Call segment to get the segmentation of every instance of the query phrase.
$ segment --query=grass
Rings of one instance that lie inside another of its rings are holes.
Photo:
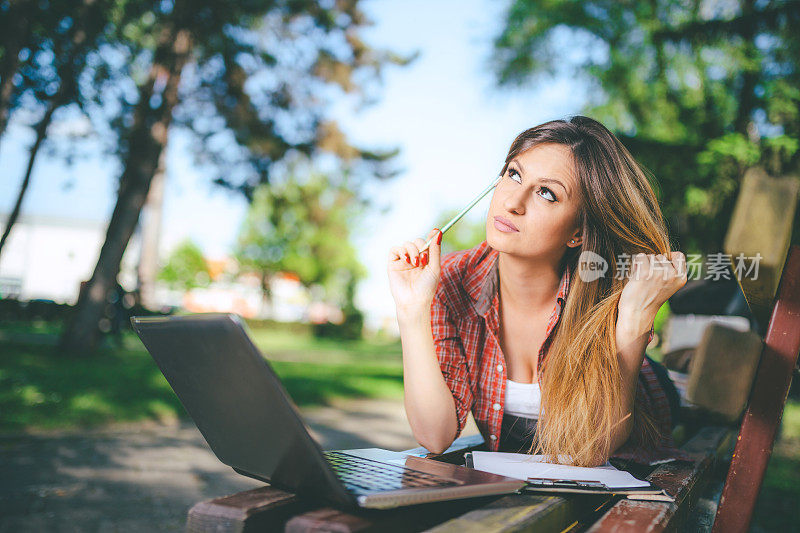
[[[2,324],[0,331],[0,431],[64,429],[98,426],[110,423],[150,420],[170,421],[185,416],[183,408],[151,358],[134,334],[126,334],[122,348],[107,346],[91,357],[75,358],[55,355],[54,348],[57,332],[51,325],[40,323],[27,324]],[[267,357],[297,404],[303,406],[329,404],[334,398],[402,398],[402,365],[399,341],[349,341],[320,340],[296,331],[253,327],[250,332],[255,342]],[[776,531],[800,531],[795,514],[800,495],[800,402],[790,399],[784,412],[780,437],[775,445],[757,505],[754,520],[755,530]],[[660,359],[660,352],[655,348],[647,353]]]
[[[62,429],[99,426],[110,423],[149,420],[169,421],[185,416],[184,410],[154,362],[134,334],[125,334],[121,348],[106,346],[93,355],[84,357],[59,356],[54,349],[58,333],[51,325],[36,323],[4,325],[0,332],[0,432],[39,429]],[[268,358],[294,400],[300,406],[329,404],[334,398],[402,398],[402,364],[398,342],[335,342],[281,331],[252,330],[253,338]]]

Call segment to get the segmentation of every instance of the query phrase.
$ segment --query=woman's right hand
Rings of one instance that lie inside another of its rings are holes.
[[[440,276],[441,231],[435,228],[428,235],[428,239],[438,235],[432,242],[428,250],[420,254],[419,250],[424,247],[426,240],[419,238],[414,241],[407,241],[401,245],[392,247],[389,253],[388,272],[391,292],[398,310],[428,310],[433,300]]]

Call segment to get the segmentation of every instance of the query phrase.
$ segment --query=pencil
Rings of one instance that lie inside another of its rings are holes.
[[[495,187],[502,177],[502,175],[500,175],[483,191],[469,204],[446,224],[441,230],[442,234],[446,233],[450,228],[487,194]],[[428,240],[420,251],[420,254],[428,249],[436,236],[436,234]]]

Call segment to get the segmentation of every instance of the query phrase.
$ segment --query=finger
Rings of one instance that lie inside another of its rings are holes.
[[[419,249],[423,251],[420,252],[420,263],[422,266],[426,266],[429,264],[430,260],[431,247],[433,246],[435,240],[435,236],[439,233],[436,229],[430,231],[425,239],[419,239],[414,243],[418,245]],[[430,241],[431,244],[426,249],[425,244]]]
[[[437,227],[429,233],[428,238],[430,239],[432,238],[431,244],[429,248],[429,263],[436,265],[437,269],[440,264],[441,252],[441,232]]]
[[[653,269],[655,274],[665,280],[674,275],[675,274],[673,266],[671,262],[666,255],[662,254],[657,254],[653,256]]]
[[[415,243],[417,242],[407,241],[404,245],[409,261],[412,266],[418,266],[419,256],[419,246]]]
[[[412,261],[415,265],[424,266],[423,264],[425,257],[424,257],[427,252],[428,251],[424,252],[420,251],[424,248],[426,240],[420,238],[416,238],[413,242],[417,249],[417,258],[412,257]]]
[[[686,259],[685,254],[679,251],[674,251],[671,255],[672,262],[675,268],[678,275],[684,279],[687,275],[687,270]]]
[[[643,253],[637,253],[632,257],[631,268],[631,279],[639,280],[644,278],[647,274],[648,269],[649,265],[649,260],[647,254]]]
[[[394,246],[390,248],[388,259],[391,261],[398,260],[404,260],[406,251],[402,246]]]

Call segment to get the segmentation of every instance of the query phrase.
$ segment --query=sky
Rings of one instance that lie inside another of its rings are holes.
[[[354,144],[365,147],[398,147],[402,150],[395,164],[404,171],[390,181],[373,188],[375,208],[354,231],[353,241],[370,276],[361,283],[355,300],[372,325],[395,313],[386,271],[390,247],[427,235],[445,209],[462,209],[498,175],[512,139],[523,130],[546,121],[579,113],[587,100],[586,87],[563,72],[522,89],[497,89],[488,64],[492,40],[498,32],[506,2],[483,0],[396,1],[384,0],[362,0],[362,9],[376,24],[361,34],[368,44],[406,54],[419,49],[421,56],[409,66],[386,68],[379,102],[359,112],[344,102],[334,107],[334,116]],[[180,136],[173,136],[168,150],[163,232],[161,244],[163,254],[188,237],[195,240],[209,257],[222,257],[231,251],[246,209],[244,198],[214,186],[194,168]],[[61,159],[42,157],[38,160],[22,212],[107,221],[113,208],[119,169],[115,163],[95,157],[68,166]],[[34,138],[30,129],[12,123],[0,146],[0,212],[10,212],[23,175],[28,148]],[[469,212],[468,219],[485,221],[490,194]]]

